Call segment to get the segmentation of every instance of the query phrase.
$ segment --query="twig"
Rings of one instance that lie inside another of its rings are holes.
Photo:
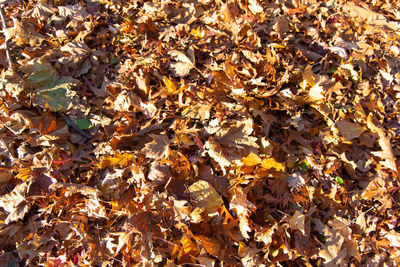
[[[8,60],[9,68],[13,70],[14,68],[11,53],[8,44],[8,36],[5,32],[5,31],[7,28],[7,23],[5,17],[5,15],[3,9],[4,3],[1,3],[0,6],[0,15],[2,23],[2,26],[5,38],[5,47],[6,55]]]
[[[72,127],[75,130],[81,135],[87,139],[93,138],[91,137],[93,136],[89,134],[81,129],[73,122],[64,114],[60,112],[59,113],[64,119],[68,126]]]

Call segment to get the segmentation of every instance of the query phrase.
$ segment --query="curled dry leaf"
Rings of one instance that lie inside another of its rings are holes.
[[[250,216],[252,212],[256,210],[256,206],[248,200],[243,196],[235,196],[231,202],[230,203],[230,209],[235,211],[239,219],[239,228],[243,237],[247,239],[248,238],[250,237],[248,233],[252,231],[251,225],[249,219]]]

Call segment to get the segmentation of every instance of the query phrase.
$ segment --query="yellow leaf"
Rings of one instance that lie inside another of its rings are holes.
[[[272,168],[276,170],[277,171],[284,171],[285,169],[284,165],[274,160],[276,159],[272,158],[266,158],[268,159],[263,159],[261,162],[261,167],[265,169],[272,169]]]
[[[242,160],[243,164],[245,164],[247,166],[254,166],[261,163],[262,162],[261,158],[257,155],[251,152],[247,157]]]
[[[19,179],[20,179],[25,182],[26,181],[30,178],[31,174],[31,169],[29,168],[23,168],[18,170],[18,174],[15,176]]]
[[[220,208],[223,203],[222,199],[213,187],[206,181],[201,180],[192,184],[188,189],[190,194],[190,198],[196,203],[196,207],[203,209],[208,214],[216,212]]]
[[[203,30],[199,27],[195,28],[197,29],[192,29],[190,33],[192,36],[199,39],[204,37],[205,35],[205,31]]]
[[[119,165],[123,166],[127,164],[130,161],[135,159],[135,156],[131,154],[123,154],[115,153],[115,155],[113,156],[108,156],[103,158],[98,164],[98,168],[101,169],[102,169],[113,166],[118,164]]]
[[[178,85],[177,82],[173,80],[168,78],[169,77],[164,76],[163,79],[164,83],[166,86],[167,92],[170,94],[176,94],[180,92],[184,89],[184,86],[180,86],[178,89]]]

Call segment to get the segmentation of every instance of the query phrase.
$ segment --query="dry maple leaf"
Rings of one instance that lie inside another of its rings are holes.
[[[27,25],[26,27],[20,22],[16,19],[15,18],[13,19],[14,23],[14,27],[5,29],[4,30],[5,35],[7,40],[11,40],[13,39],[16,43],[16,44],[20,46],[26,44],[28,44],[32,46],[40,45],[45,39],[43,35],[36,32],[36,31],[32,25],[32,24]]]
[[[146,144],[142,151],[146,156],[150,158],[157,159],[168,158],[170,149],[169,145],[171,141],[170,141],[166,135],[161,135],[149,134],[149,136],[153,138],[153,141]]]
[[[249,132],[253,131],[252,127],[245,124],[239,124],[238,126],[234,126],[228,127],[223,128],[216,133],[217,139],[220,144],[226,147],[235,147],[235,149],[248,149],[248,151],[255,152],[258,147],[256,142],[257,138],[249,136]]]
[[[209,104],[205,104],[199,103],[193,106],[189,106],[188,108],[188,112],[185,115],[185,117],[188,117],[198,119],[202,121],[204,121],[209,120],[211,107]]]

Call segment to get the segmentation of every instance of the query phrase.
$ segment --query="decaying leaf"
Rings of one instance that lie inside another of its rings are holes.
[[[79,81],[70,77],[59,77],[57,72],[49,63],[36,59],[34,59],[22,68],[30,82],[31,86],[35,89],[34,94],[34,103],[45,109],[49,109],[55,111],[65,111],[71,107],[73,97],[77,94],[72,89],[81,84]]]

